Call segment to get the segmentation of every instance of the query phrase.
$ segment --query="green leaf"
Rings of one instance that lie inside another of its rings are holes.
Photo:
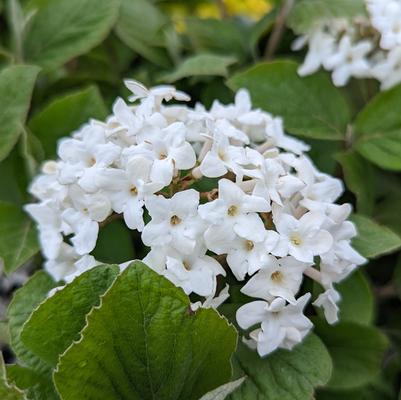
[[[363,0],[299,0],[292,9],[287,22],[290,27],[297,33],[306,33],[314,26],[320,22],[336,18],[351,18],[360,15],[366,15],[366,10],[365,5]]]
[[[23,211],[18,207],[12,204],[0,202],[0,266],[2,265],[6,273],[11,273],[28,260],[39,251],[39,247],[36,235],[36,229],[33,225],[33,223]]]
[[[388,345],[387,339],[378,329],[349,322],[343,322],[334,326],[329,325],[320,320],[314,320],[316,332],[326,345],[333,360],[333,373],[329,382],[326,387],[332,389],[352,389],[363,386],[370,382],[380,371],[382,359],[385,351]]]
[[[81,330],[85,325],[85,318],[91,309],[99,304],[101,295],[110,287],[119,272],[119,266],[99,266],[84,273],[39,305],[31,315],[24,325],[21,335],[21,339],[25,346],[31,350],[42,359],[51,365],[56,366],[59,357],[73,341],[79,339],[79,334]]]
[[[261,357],[242,343],[235,354],[235,366],[237,371],[248,376],[246,380],[229,398],[233,400],[303,400],[312,398],[315,388],[324,385],[330,378],[332,366],[329,354],[320,339],[315,334],[310,334],[303,342],[290,351],[286,350],[279,350],[265,358]]]
[[[169,22],[165,15],[155,7],[152,3],[147,0],[122,0],[119,17],[115,29],[116,33],[121,40],[128,46],[143,57],[156,64],[165,67],[169,64],[166,50],[163,48],[167,42],[164,33],[165,29]]]
[[[242,88],[249,89],[254,106],[259,107],[277,116],[283,116],[286,130],[293,134],[317,139],[338,140],[343,138],[350,118],[350,113],[347,103],[339,90],[333,86],[328,76],[324,73],[318,73],[306,78],[299,77],[297,73],[298,64],[285,60],[268,63],[262,63],[236,75],[228,81],[228,86],[234,90]]]
[[[205,394],[200,400],[222,400],[226,399],[226,397],[234,391],[239,387],[240,387],[246,378],[247,377],[243,377],[236,380],[223,385],[217,388],[212,391]]]
[[[17,388],[9,384],[7,380],[5,367],[3,358],[1,352],[0,353],[0,398],[3,400],[24,400],[24,393]]]
[[[355,122],[355,132],[357,140],[355,144],[356,150],[363,156],[380,167],[391,170],[401,171],[401,116],[398,110],[401,105],[401,84],[389,90],[382,92],[375,97],[358,115]]]
[[[23,158],[20,156],[18,146],[16,146],[5,160],[0,162],[0,180],[2,184],[0,187],[0,201],[1,201],[22,205],[29,200],[26,190],[28,183],[28,178],[20,166],[23,165]]]
[[[336,286],[336,288],[340,293],[342,298],[339,304],[340,312],[339,317],[342,322],[348,321],[358,323],[362,325],[368,325],[372,323],[374,312],[374,297],[369,282],[362,272],[357,270],[349,277],[348,277]]]
[[[381,168],[396,171],[401,171],[401,130],[397,131],[380,132],[375,135],[370,135],[362,138],[357,142],[355,147],[358,152],[364,157]]]
[[[358,154],[354,151],[350,150],[350,151],[339,154],[336,157],[342,167],[344,174],[344,178],[347,186],[355,195],[357,199],[357,211],[369,215],[372,213],[375,199],[375,189],[374,170],[371,164],[366,161]]]
[[[81,340],[73,344],[61,358],[54,376],[56,387],[64,400],[131,399],[156,399],[197,400],[205,393],[227,382],[231,376],[230,356],[235,349],[237,336],[234,328],[213,309],[202,309],[194,313],[189,310],[189,298],[181,290],[140,262],[135,262],[122,273],[102,298],[101,307],[93,309],[87,317],[87,324],[83,331]]]
[[[50,374],[42,374],[31,369],[23,367],[19,365],[8,365],[6,369],[9,380],[11,382],[18,388],[24,391],[28,399],[33,400],[58,400],[59,397],[56,393]]]
[[[8,309],[7,315],[8,315],[12,349],[22,363],[40,372],[49,370],[48,366],[44,363],[31,351],[22,343],[20,335],[24,324],[28,319],[33,310],[45,299],[49,291],[57,285],[49,275],[43,271],[39,271],[33,275],[23,287],[16,291]]]
[[[0,161],[7,157],[16,143],[21,132],[30,104],[32,91],[40,68],[33,66],[13,66],[3,69],[0,73],[0,99],[1,103],[0,124]]]
[[[355,223],[358,231],[358,236],[352,240],[353,247],[365,257],[370,258],[376,258],[382,255],[394,252],[401,247],[401,237],[387,227],[379,224],[367,217],[362,215],[355,214],[351,216],[351,220]]]
[[[227,76],[228,72],[228,67],[237,61],[234,57],[218,55],[208,54],[198,54],[190,57],[185,60],[171,73],[164,75],[163,80],[167,82],[174,82],[184,78],[196,76]]]
[[[55,69],[75,57],[85,53],[103,41],[116,21],[119,8],[119,0],[61,0],[43,1],[39,0],[33,3],[37,8],[24,43],[24,59],[48,69]]]
[[[394,192],[396,193],[386,193],[387,196],[377,205],[374,212],[375,218],[379,223],[387,226],[395,232],[401,237],[401,215],[400,211],[401,197],[401,193]],[[388,190],[392,187],[387,186]]]
[[[42,143],[47,158],[55,157],[57,141],[61,138],[68,135],[92,118],[99,119],[104,119],[107,115],[107,110],[99,90],[94,85],[85,89],[76,91],[67,95],[57,98],[51,102],[42,110],[33,117],[29,122],[29,127]]]
[[[248,31],[244,26],[240,25],[239,21],[227,19],[221,20],[209,18],[193,18],[186,19],[186,31],[193,46],[196,53],[203,52],[212,52],[217,54],[234,56],[241,60],[246,58],[249,50]]]

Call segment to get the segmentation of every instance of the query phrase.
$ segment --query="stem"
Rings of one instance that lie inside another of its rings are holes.
[[[276,20],[275,26],[268,42],[265,49],[265,60],[271,60],[281,40],[284,31],[286,20],[294,4],[295,0],[286,0],[281,8]]]
[[[376,296],[380,299],[386,299],[396,297],[398,297],[398,294],[396,288],[392,283],[383,286],[377,287],[374,290]]]

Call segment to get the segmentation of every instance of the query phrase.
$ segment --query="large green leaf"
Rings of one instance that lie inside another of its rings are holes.
[[[164,31],[169,22],[164,14],[148,0],[121,0],[121,7],[119,16],[115,30],[120,39],[128,46],[143,57],[158,65],[166,67],[169,63],[166,50],[163,48],[167,42],[164,35]]]
[[[333,86],[328,76],[324,73],[318,73],[312,76],[304,78],[299,77],[297,73],[298,64],[291,61],[276,61],[269,63],[262,63],[236,75],[228,81],[228,85],[233,89],[247,88],[250,92],[254,105],[283,118],[286,130],[294,134],[319,139],[334,140],[343,138],[350,119],[350,113],[347,103],[339,90]]]
[[[10,152],[16,143],[21,132],[30,104],[31,96],[38,72],[40,68],[33,66],[13,66],[3,69],[0,73],[0,101],[1,105],[0,122],[0,161],[4,159]]]
[[[39,247],[36,235],[36,229],[33,225],[33,223],[23,211],[18,207],[12,204],[0,202],[0,265],[3,265],[6,272],[11,273],[39,251]]]
[[[344,174],[344,178],[347,186],[355,195],[357,199],[357,210],[362,213],[370,215],[373,209],[375,197],[375,189],[374,170],[371,164],[366,161],[358,154],[354,151],[349,151],[337,155],[336,158],[341,164]]]
[[[0,399],[5,400],[24,400],[24,393],[20,390],[9,383],[7,379],[5,367],[3,357],[0,351]]]
[[[30,279],[23,287],[16,291],[14,296],[9,306],[7,315],[8,317],[12,348],[20,361],[24,364],[40,372],[49,370],[49,367],[22,343],[20,335],[24,324],[27,320],[32,312],[46,297],[49,291],[57,285],[47,273],[41,271],[34,274]]]
[[[50,158],[55,156],[56,152],[56,144],[59,139],[70,134],[73,131],[77,129],[91,118],[100,119],[104,119],[107,115],[107,111],[103,100],[99,91],[94,85],[85,89],[76,91],[55,99],[29,121],[29,127],[42,143],[46,157]]]
[[[37,0],[33,4],[37,9],[24,43],[24,59],[49,69],[54,69],[75,57],[85,53],[103,41],[116,21],[119,9],[119,0],[59,0],[45,1]]]
[[[358,15],[365,15],[366,13],[365,5],[363,0],[300,0],[297,1],[288,18],[288,24],[296,33],[303,33],[307,32],[317,24],[321,22],[335,18],[351,18]]]
[[[233,400],[304,400],[312,398],[315,388],[326,384],[330,378],[332,367],[331,360],[326,348],[316,335],[310,334],[303,342],[295,347],[292,351],[280,350],[263,359],[255,352],[251,350],[242,343],[235,354],[235,368],[242,375],[247,375],[247,379],[229,398]]]
[[[382,359],[385,351],[388,345],[387,339],[377,328],[365,326],[349,322],[344,322],[334,326],[329,325],[324,322],[319,320],[315,320],[315,330],[327,347],[333,360],[333,373],[327,387],[331,389],[351,389],[364,386],[377,376],[380,371]]]
[[[74,280],[73,282],[57,292],[38,307],[26,322],[21,333],[21,338],[24,345],[49,364],[56,366],[59,357],[73,341],[79,339],[79,333],[85,325],[85,319],[87,314],[93,307],[98,305],[100,301],[100,296],[109,288],[119,272],[119,266],[99,266],[84,273]]]
[[[22,366],[13,364],[6,367],[8,379],[18,388],[24,391],[28,400],[57,400],[60,398],[56,393],[50,374],[44,374]]]
[[[212,309],[202,309],[194,313],[190,311],[189,300],[182,291],[141,263],[136,261],[122,273],[102,298],[101,307],[93,309],[87,317],[87,324],[83,331],[81,340],[71,345],[61,358],[54,376],[56,387],[64,400],[119,399],[197,400],[205,393],[227,382],[231,375],[230,356],[235,349],[237,336],[234,328],[230,325]]]
[[[235,57],[210,54],[203,53],[205,54],[198,54],[190,57],[183,61],[173,72],[168,74],[163,77],[164,81],[169,82],[174,82],[181,79],[194,76],[227,76],[228,72],[228,67],[236,62]]]
[[[387,169],[401,171],[401,115],[398,111],[401,105],[401,84],[389,90],[382,92],[375,97],[360,113],[357,117],[355,123],[355,132],[357,140],[355,144],[356,149],[367,159],[381,167]]]
[[[387,227],[379,224],[367,217],[362,215],[354,214],[351,218],[354,223],[356,224],[358,232],[358,236],[353,239],[353,245],[357,251],[359,251],[364,257],[371,258],[375,258],[385,254],[391,253],[397,250],[401,247],[401,237]]]

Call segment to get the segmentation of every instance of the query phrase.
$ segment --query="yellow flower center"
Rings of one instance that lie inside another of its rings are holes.
[[[234,205],[232,205],[228,208],[227,213],[230,216],[234,216],[236,215],[238,211],[238,207]]]
[[[248,240],[246,240],[245,245],[247,251],[249,251],[253,250],[254,246],[254,243],[252,241]]]
[[[174,226],[179,224],[180,222],[181,224],[181,220],[177,215],[173,215],[170,219],[170,224]]]
[[[290,240],[292,244],[296,246],[300,246],[302,243],[301,238],[297,235],[293,235],[295,236],[292,236]]]
[[[283,274],[279,271],[276,271],[272,273],[270,277],[272,281],[277,282],[281,282],[283,278]]]

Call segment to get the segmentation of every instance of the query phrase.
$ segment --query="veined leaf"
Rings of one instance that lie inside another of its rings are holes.
[[[189,300],[182,290],[175,287],[168,281],[140,262],[135,262],[122,273],[103,297],[100,307],[94,308],[87,318],[87,324],[83,331],[81,340],[71,345],[61,358],[54,376],[56,387],[64,400],[96,400],[100,398],[140,400],[155,399],[197,400],[205,393],[227,382],[231,376],[230,356],[235,349],[237,336],[234,328],[213,309],[201,309],[194,313],[190,311]]]
[[[0,99],[1,103],[0,122],[0,161],[7,157],[16,143],[22,130],[30,104],[32,91],[40,68],[33,66],[24,66],[20,65],[6,68],[0,72]]]
[[[334,140],[339,140],[344,137],[347,125],[350,120],[350,113],[347,103],[339,90],[334,87],[325,73],[318,73],[305,78],[299,77],[297,73],[298,64],[291,61],[277,61],[269,63],[262,63],[232,77],[228,82],[229,87],[235,90],[245,88],[249,90],[255,107],[259,107],[277,116],[283,117],[286,130],[295,135],[304,136],[317,139]]]

